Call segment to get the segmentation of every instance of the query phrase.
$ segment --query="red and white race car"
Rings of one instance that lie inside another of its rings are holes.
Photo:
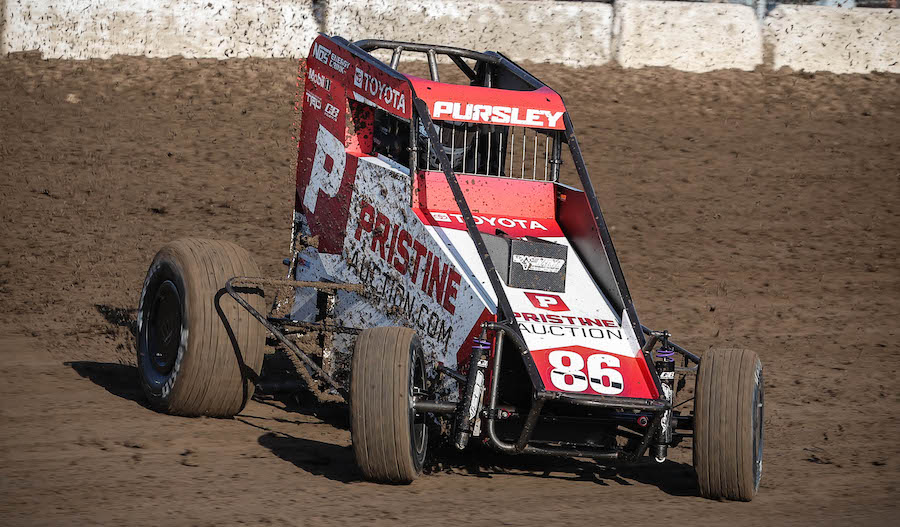
[[[747,501],[757,493],[762,467],[763,391],[761,362],[748,350],[712,350],[700,358],[640,324],[563,100],[557,93],[501,54],[414,43],[367,40],[354,43],[323,35],[315,40],[306,63],[288,279],[263,279],[248,253],[228,242],[182,239],[163,248],[152,262],[142,293],[138,321],[138,361],[145,392],[156,407],[176,414],[230,416],[242,410],[260,376],[267,329],[297,360],[310,388],[350,403],[353,448],[362,474],[375,482],[412,482],[422,470],[432,424],[443,419],[445,435],[461,450],[474,438],[501,451],[634,462],[648,455],[663,462],[669,448],[690,437],[702,495]],[[430,79],[398,72],[402,54],[425,54]],[[691,413],[676,398],[690,374],[697,374]],[[440,67],[457,67],[468,82],[463,84],[440,83]],[[264,291],[290,288],[267,308]],[[559,183],[563,174],[581,183],[581,190]],[[369,53],[391,53],[387,64]]]

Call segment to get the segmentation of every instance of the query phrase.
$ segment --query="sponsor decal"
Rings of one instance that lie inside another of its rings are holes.
[[[328,103],[323,113],[332,120],[336,121],[340,111],[339,108],[330,103]]]
[[[549,273],[557,273],[566,262],[561,259],[528,255],[517,255],[512,256],[513,262],[520,264],[525,271],[535,271]]]
[[[310,179],[304,193],[303,204],[310,213],[315,215],[320,191],[324,193],[327,197],[334,198],[337,194],[343,180],[346,164],[346,157],[343,144],[320,123],[316,139],[316,148],[310,174]]]
[[[543,293],[524,292],[526,296],[536,308],[557,312],[569,311],[568,307],[559,295]]]
[[[488,216],[472,215],[476,225],[487,224],[491,226],[510,228],[514,228],[519,227],[523,229],[538,230],[548,231],[548,228],[544,226],[541,222],[535,220]],[[438,212],[431,212],[431,216],[434,221],[444,223],[455,223],[465,228],[465,222],[461,214]]]
[[[339,73],[344,74],[349,66],[349,62],[333,52],[332,50],[315,42],[313,54],[318,61],[330,67]]]
[[[617,395],[622,393],[625,387],[624,378],[619,369],[621,365],[620,359],[613,355],[602,353],[595,353],[588,356],[586,361],[582,355],[572,350],[558,349],[550,352],[546,357],[550,367],[549,376],[552,384],[559,390],[574,392],[584,392],[590,387],[594,392],[605,395]]]
[[[453,320],[446,314],[444,306],[435,306],[433,302],[424,302],[422,290],[415,284],[411,284],[402,277],[398,277],[391,266],[384,268],[383,262],[379,262],[380,255],[373,254],[365,248],[361,250],[349,250],[347,256],[347,266],[355,272],[357,278],[365,285],[367,294],[378,301],[382,306],[388,307],[384,310],[392,315],[401,316],[420,331],[421,335],[435,339],[440,345],[447,346],[452,338],[454,327]]]
[[[455,301],[460,283],[461,277],[453,265],[442,260],[439,254],[430,252],[424,243],[416,239],[399,224],[392,224],[388,217],[363,200],[360,209],[360,215],[354,237],[359,242],[365,232],[372,237],[367,249],[391,265],[405,280],[407,287],[417,287],[452,316],[456,310]]]
[[[322,99],[319,97],[308,91],[307,90],[306,96],[307,101],[312,108],[319,110],[322,108]]]
[[[320,62],[328,66],[329,59],[333,52],[328,48],[319,44],[318,42],[314,42],[314,57]]]
[[[333,53],[329,64],[332,68],[341,73],[345,73],[350,64],[347,60]]]
[[[623,340],[621,329],[615,321],[583,316],[546,314],[538,313],[518,312],[514,314],[523,333],[529,335],[556,337],[572,337],[613,340]]]
[[[332,90],[331,89],[331,80],[323,74],[319,72],[312,68],[309,68],[308,73],[308,77],[312,83],[328,91]]]
[[[432,117],[436,119],[445,119],[461,121],[469,121],[499,124],[508,124],[544,128],[555,128],[564,113],[563,111],[556,112],[547,110],[527,109],[512,107],[465,103],[467,104],[444,101],[436,101],[433,106]]]
[[[406,107],[405,94],[381,81],[375,77],[356,67],[354,77],[354,85],[384,104],[404,113],[406,112]]]

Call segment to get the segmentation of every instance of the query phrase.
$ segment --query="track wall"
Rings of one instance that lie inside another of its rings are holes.
[[[732,4],[630,0],[622,0],[615,3],[615,31],[614,38],[617,62],[624,67],[667,66],[686,71],[700,72],[730,68],[752,70],[763,62],[763,46],[762,33],[754,9],[748,6]]]
[[[38,50],[47,58],[79,59],[104,58],[117,54],[159,57],[182,55],[188,57],[304,57],[318,31],[354,38],[378,38],[438,43],[478,49],[500,50],[518,61],[550,62],[574,66],[602,65],[613,60],[628,68],[663,66],[698,72],[731,68],[750,70],[763,64],[765,47],[772,49],[771,67],[856,74],[873,71],[900,72],[900,10],[798,6],[778,6],[761,24],[752,8],[735,4],[618,0],[614,4],[541,0],[126,0],[111,2],[96,0],[0,0],[0,53]]]
[[[786,66],[795,70],[816,71],[829,71],[837,73],[864,73],[874,71],[900,73],[900,9],[845,9],[811,6],[778,6],[765,20],[766,41],[772,46],[774,69]]]

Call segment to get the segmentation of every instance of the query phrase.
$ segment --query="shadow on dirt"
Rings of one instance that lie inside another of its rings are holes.
[[[319,403],[313,395],[299,390],[295,392],[286,392],[271,394],[256,393],[253,398],[256,402],[288,412],[314,417],[335,428],[350,431],[349,411],[346,406],[338,403]]]
[[[127,400],[136,402],[146,407],[145,397],[140,387],[137,368],[133,366],[115,363],[109,363],[86,361],[70,361],[63,364],[71,368],[82,377],[90,380],[110,393]]]
[[[348,483],[360,481],[360,475],[357,469],[351,448],[313,440],[300,438],[278,432],[268,432],[259,437],[258,442],[278,457],[293,464],[304,471],[343,483]]]
[[[467,477],[491,478],[501,475],[590,482],[603,486],[631,486],[637,484],[651,485],[672,496],[698,496],[699,492],[692,467],[688,464],[669,461],[659,465],[652,461],[632,466],[603,465],[587,460],[565,459],[537,456],[514,456],[499,454],[486,447],[474,446],[461,453],[450,447],[441,447],[430,452],[424,471],[425,475],[441,473]],[[351,448],[324,442],[296,437],[238,417],[241,422],[267,432],[258,438],[259,444],[267,448],[278,457],[309,473],[344,483],[352,483],[362,481]]]
[[[699,491],[692,467],[688,464],[670,461],[660,464],[650,461],[635,465],[601,464],[593,461],[528,455],[504,455],[482,446],[472,446],[462,453],[451,447],[442,447],[432,450],[424,472],[431,473],[441,472],[469,477],[491,478],[498,475],[509,475],[578,481],[588,481],[604,486],[616,485],[629,486],[638,483],[656,486],[665,493],[676,496],[699,496]]]

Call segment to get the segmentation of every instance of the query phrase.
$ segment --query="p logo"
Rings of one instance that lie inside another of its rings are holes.
[[[341,186],[345,171],[346,155],[343,144],[320,123],[316,139],[316,151],[314,156],[309,184],[307,185],[304,195],[303,203],[310,213],[315,214],[319,197],[320,190],[329,197],[335,197]]]
[[[525,292],[526,296],[536,308],[545,310],[558,312],[563,311],[568,311],[569,309],[560,296],[552,294],[548,294]]]

